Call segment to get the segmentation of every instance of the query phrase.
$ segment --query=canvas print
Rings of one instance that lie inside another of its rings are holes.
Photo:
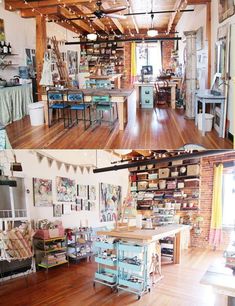
[[[104,183],[100,183],[100,221],[102,222],[115,221],[117,218],[117,212],[118,208],[121,204],[121,186],[118,186]]]
[[[235,7],[234,0],[219,0],[219,20],[220,24],[222,22],[229,17],[230,17],[234,14],[235,10]]]
[[[88,190],[89,197],[88,195],[89,200],[94,201],[96,200],[96,187],[93,185],[89,185]]]
[[[54,204],[53,207],[53,216],[56,217],[61,217],[62,215],[62,205],[60,204]]]
[[[2,19],[0,19],[0,41],[5,41],[6,40],[4,26],[4,20]]]
[[[81,198],[88,199],[88,185],[78,185],[77,188],[77,195]]]
[[[72,180],[68,178],[62,177],[56,177],[56,182],[57,200],[59,202],[75,202],[76,198],[76,184],[75,180]]]
[[[77,51],[73,51],[69,50],[67,52],[67,57],[68,65],[69,75],[76,74],[78,73],[78,55]]]
[[[52,206],[53,202],[52,191],[52,180],[48,179],[33,178],[33,182],[34,200],[34,205],[38,207],[43,207]]]

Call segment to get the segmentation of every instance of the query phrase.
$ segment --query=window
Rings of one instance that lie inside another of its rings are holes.
[[[159,42],[155,43],[140,43],[136,45],[136,57],[137,71],[137,75],[141,75],[141,72],[142,66],[149,66],[147,65],[153,66],[153,75],[155,76],[159,75],[160,70],[162,70],[161,53],[161,44],[162,43]]]
[[[223,205],[223,217],[222,221],[224,227],[230,227],[230,228],[235,226],[235,170],[234,166],[226,166],[226,164],[224,164],[223,179],[223,193],[222,197]]]

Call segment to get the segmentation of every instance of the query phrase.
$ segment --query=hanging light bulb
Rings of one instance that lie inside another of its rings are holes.
[[[97,34],[95,33],[91,33],[87,34],[87,39],[91,41],[95,41],[97,38]]]
[[[158,35],[158,31],[157,30],[153,28],[153,21],[154,15],[152,12],[151,17],[151,28],[147,31],[147,35],[150,37],[156,37],[154,36]]]

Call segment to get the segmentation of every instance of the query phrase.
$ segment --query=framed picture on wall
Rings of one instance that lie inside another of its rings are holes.
[[[53,207],[53,216],[56,217],[61,217],[62,215],[62,209],[63,209],[61,204],[54,204]]]
[[[69,204],[64,204],[62,205],[63,209],[62,211],[63,215],[67,215],[71,214],[71,205]]]
[[[218,1],[219,9],[218,7],[219,17],[219,21],[220,23],[224,21],[226,19],[234,15],[235,11],[235,4],[234,0],[220,0]]]
[[[100,183],[100,222],[106,222],[113,221],[117,220],[117,214],[118,208],[121,204],[121,186],[111,185],[113,184]]]
[[[88,185],[78,185],[77,188],[77,193],[78,197],[85,199],[88,199]]]
[[[197,51],[203,49],[203,27],[201,27],[197,30],[196,35],[196,49]]]
[[[71,204],[71,211],[77,211],[77,207],[76,209],[77,205],[75,204]]]
[[[0,41],[5,41],[6,40],[5,33],[4,24],[4,20],[2,19],[0,19]]]
[[[52,206],[53,202],[52,191],[52,180],[48,179],[33,178],[33,191],[34,201],[34,205],[38,207],[45,207]]]
[[[95,201],[96,199],[96,187],[93,185],[89,185],[88,188],[88,199],[92,201]]]
[[[57,200],[59,202],[75,202],[76,198],[76,184],[75,180],[72,180],[68,178],[62,177],[56,177],[56,182]]]
[[[83,210],[88,211],[90,211],[90,204],[89,200],[83,200]]]
[[[76,201],[76,211],[81,211],[83,207],[82,208],[83,204],[82,206],[83,202],[82,199],[77,198]]]

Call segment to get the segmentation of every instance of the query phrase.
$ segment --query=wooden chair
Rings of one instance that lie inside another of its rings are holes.
[[[94,106],[95,104],[96,116],[96,122],[100,123],[101,125],[101,122],[108,122],[110,125],[112,129],[113,129],[115,122],[117,119],[118,118],[114,118],[114,103],[116,106],[116,111],[118,115],[117,108],[117,103],[115,103],[111,102],[111,96],[109,95],[97,95],[92,97],[92,102]],[[105,112],[109,112],[109,120],[104,120],[103,117],[103,113]]]
[[[64,100],[64,94],[62,91],[56,90],[48,90],[47,93],[47,97],[48,117],[48,126],[51,127],[53,120],[53,111],[55,111],[57,116],[57,120],[58,122],[61,118],[64,122],[64,128],[68,127],[69,125],[69,114],[66,118],[65,113],[66,109],[68,114],[69,105]],[[66,124],[66,120],[67,118],[67,126]],[[62,113],[62,117],[61,115]]]
[[[70,127],[73,126],[72,111],[75,111],[76,113],[76,123],[78,124],[79,121],[83,121],[84,126],[84,130],[86,130],[91,124],[91,106],[89,103],[85,103],[84,100],[84,95],[82,91],[76,90],[68,90],[67,93],[67,101],[70,107],[69,106],[70,114]],[[82,112],[82,118],[80,118],[78,117],[78,113],[79,111]],[[88,120],[86,117],[86,110],[88,110],[88,116],[89,114]],[[87,128],[86,123],[88,121],[90,124]]]
[[[169,89],[168,82],[166,81],[162,81],[161,83],[157,82],[156,84],[155,82],[156,96],[156,101],[158,105],[164,105],[168,103]]]

